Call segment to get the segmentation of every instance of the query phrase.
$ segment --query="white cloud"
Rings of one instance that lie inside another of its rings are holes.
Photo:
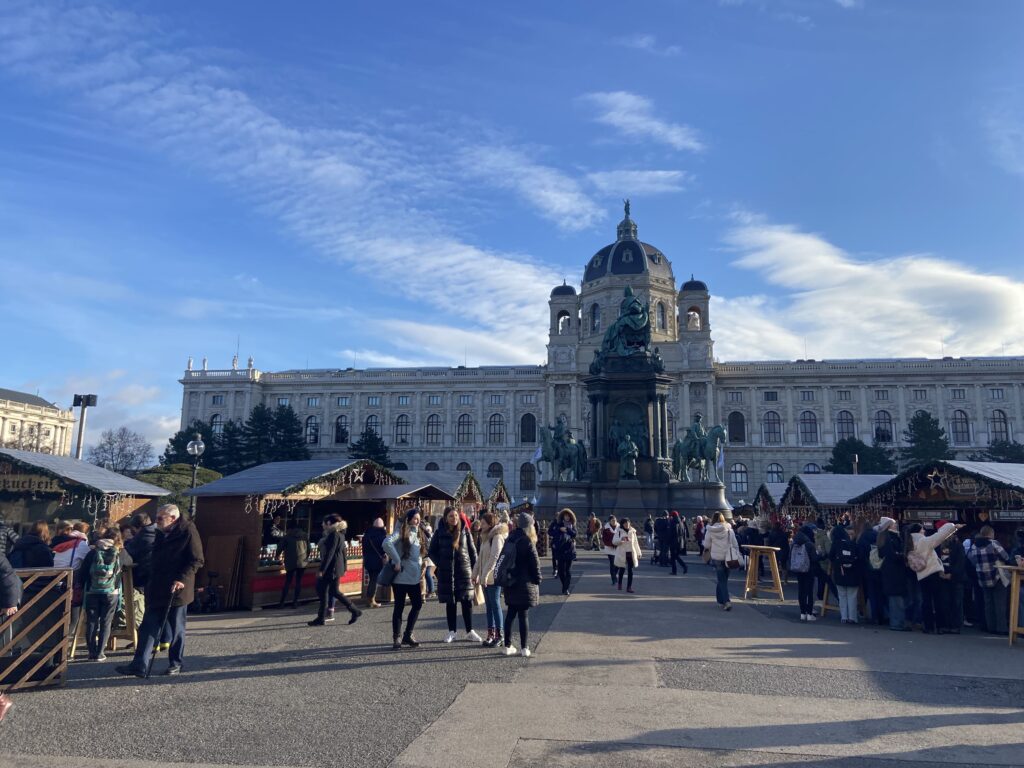
[[[601,218],[602,212],[599,206],[588,197],[576,180],[551,167],[535,163],[520,150],[497,146],[483,146],[466,149],[460,158],[467,173],[486,180],[495,186],[512,191],[541,215],[569,232],[588,228]]]
[[[659,56],[670,57],[676,56],[680,54],[682,50],[680,46],[676,45],[659,46],[655,35],[638,33],[625,37],[615,39],[616,44],[624,47],[639,50]]]
[[[1024,354],[1024,283],[1000,276],[979,273],[966,266],[929,255],[907,255],[868,261],[855,257],[821,237],[787,225],[772,224],[758,217],[744,216],[728,234],[725,241],[739,255],[735,265],[757,272],[766,282],[780,289],[774,295],[726,299],[714,321],[718,357],[752,359],[759,357],[804,357],[804,343],[809,357],[863,357]]]
[[[626,196],[648,194],[648,195],[670,193],[682,191],[691,177],[686,172],[677,170],[618,170],[591,173],[587,175],[587,180],[602,192]]]
[[[845,9],[853,9],[862,8],[864,5],[864,0],[834,0],[838,5]]]
[[[598,113],[594,119],[600,123],[614,128],[624,136],[634,139],[650,139],[667,145],[677,150],[702,151],[705,147],[694,128],[684,124],[670,122],[655,116],[654,105],[651,99],[626,91],[588,93],[580,98],[581,102],[597,107]]]
[[[1024,176],[1024,89],[1018,92],[1005,92],[989,112],[983,124],[988,138],[990,149],[997,164],[1008,173]]]

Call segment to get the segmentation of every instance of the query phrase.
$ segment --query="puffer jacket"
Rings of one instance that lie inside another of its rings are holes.
[[[436,593],[440,603],[451,603],[459,601],[469,600],[473,597],[472,573],[477,561],[477,554],[472,538],[468,533],[465,524],[461,522],[455,535],[459,537],[459,545],[456,550],[454,536],[443,520],[431,540],[428,551],[429,557],[435,566]]]
[[[710,559],[716,561],[740,560],[740,550],[736,535],[731,526],[724,523],[717,523],[706,527],[704,538],[704,548],[710,551]]]
[[[492,586],[494,582],[494,570],[499,556],[509,535],[508,526],[503,523],[499,523],[481,535],[481,542],[473,575],[481,586]]]
[[[12,527],[5,522],[1,517],[0,519],[0,554],[5,556],[9,555],[19,537]]]
[[[347,555],[345,543],[345,532],[348,526],[344,520],[327,527],[321,550],[320,577],[329,580],[335,580],[347,573]]]
[[[905,597],[907,593],[907,575],[908,571],[903,554],[903,546],[901,538],[898,532],[890,531],[885,533],[885,538],[878,551],[882,559],[881,578],[883,594],[887,597]]]
[[[616,568],[627,568],[627,555],[632,555],[634,568],[640,564],[641,551],[639,543],[639,533],[636,529],[632,527],[628,530],[620,526],[616,531],[613,541],[614,541],[616,549],[616,554],[613,562]]]
[[[37,535],[30,533],[26,533],[19,538],[8,557],[12,565],[16,568],[49,568],[54,566],[54,560],[53,553],[45,542]]]
[[[550,525],[548,531],[552,555],[558,560],[571,561],[576,559],[576,537],[575,516],[572,515],[569,524],[564,525],[562,521],[561,516]]]
[[[522,530],[516,529],[510,534],[505,547],[515,547],[515,566],[513,584],[503,591],[505,602],[509,607],[528,608],[536,607],[539,603],[539,589],[542,579],[539,558],[534,544]]]
[[[124,548],[132,557],[134,564],[132,572],[133,587],[143,591],[148,583],[152,567],[152,555],[158,531],[156,524],[152,524],[141,527],[137,533],[125,543]]]
[[[305,531],[297,528],[292,528],[287,531],[281,542],[283,549],[285,570],[290,571],[307,568],[308,562],[309,541]]]
[[[915,552],[926,560],[926,566],[923,570],[916,572],[917,579],[920,581],[935,573],[943,572],[943,565],[935,550],[944,541],[956,531],[956,526],[952,523],[946,523],[936,532],[928,536],[921,532],[912,533],[911,538]]]

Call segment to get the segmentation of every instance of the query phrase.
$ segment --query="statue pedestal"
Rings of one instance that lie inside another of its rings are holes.
[[[709,516],[720,511],[731,517],[731,508],[725,498],[725,487],[722,483],[647,482],[636,479],[623,478],[616,481],[600,482],[565,482],[541,481],[538,485],[537,516],[543,520],[553,520],[560,509],[567,507],[573,510],[578,519],[586,519],[591,511],[603,520],[613,513],[617,518],[628,517],[638,525],[649,514],[658,515],[663,509],[676,510],[683,516],[690,518],[697,515]]]

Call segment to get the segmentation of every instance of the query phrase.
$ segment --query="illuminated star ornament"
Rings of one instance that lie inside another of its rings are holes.
[[[944,475],[937,469],[935,469],[926,476],[930,483],[929,490],[936,488],[944,488]]]

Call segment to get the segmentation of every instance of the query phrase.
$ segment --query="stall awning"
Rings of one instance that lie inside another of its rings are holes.
[[[882,485],[893,479],[894,475],[802,473],[792,478],[780,502],[781,507],[788,505],[796,491],[801,491],[805,501],[816,508],[820,506],[844,506],[853,503],[856,497]]]
[[[446,501],[454,501],[454,497],[440,488],[431,484],[399,484],[386,486],[366,485],[349,486],[326,498],[331,500],[346,501],[382,501],[402,499],[416,499]]]
[[[949,460],[943,460],[912,467],[885,482],[863,492],[851,501],[858,503],[873,503],[895,495],[899,488],[907,485],[907,481],[919,474],[935,471],[950,471],[955,474],[980,480],[992,487],[1016,493],[1024,493],[1024,464]],[[929,485],[940,485],[939,480],[928,480]]]
[[[0,462],[9,461],[18,468],[29,473],[38,472],[57,479],[69,481],[104,495],[113,494],[140,497],[160,497],[170,495],[172,491],[147,483],[141,482],[90,463],[72,458],[6,448],[0,448]]]
[[[271,462],[253,467],[209,483],[186,493],[198,497],[229,496],[262,496],[278,494],[285,495],[296,492],[306,485],[330,478],[336,474],[351,470],[358,470],[360,464],[391,483],[400,483],[402,478],[370,461],[337,458],[284,462]]]

